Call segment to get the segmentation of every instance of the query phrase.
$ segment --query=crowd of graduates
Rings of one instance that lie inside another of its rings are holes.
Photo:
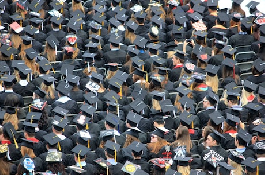
[[[221,0],[149,0],[17,0],[1,0],[0,5],[0,92],[0,175],[66,174],[99,175],[144,174],[163,175],[202,175],[206,174],[217,175],[253,175],[265,172],[265,15],[257,9],[259,2],[249,0],[247,7],[251,15],[247,16],[241,6],[242,0],[233,0],[230,8],[219,8],[218,3],[226,3]]]

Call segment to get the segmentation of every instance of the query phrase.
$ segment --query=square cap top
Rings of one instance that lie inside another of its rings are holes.
[[[240,118],[228,113],[226,113],[226,122],[231,126],[237,126],[235,125],[240,123]]]
[[[14,21],[18,21],[23,20],[23,17],[17,13],[16,13],[11,16],[9,17]]]
[[[259,86],[259,88],[258,93],[260,97],[264,99],[265,97],[265,88],[261,86]]]
[[[116,78],[122,81],[122,82],[126,82],[126,81],[129,76],[130,75],[125,72],[118,70],[114,76]]]
[[[146,63],[137,56],[134,57],[131,58],[131,59],[133,63],[131,64],[136,68],[142,68],[140,67]]]
[[[122,87],[123,82],[120,80],[114,77],[112,77],[109,82],[109,83],[111,86],[116,88],[119,89]]]
[[[209,114],[210,119],[216,124],[214,125],[218,125],[221,124],[224,120],[225,122],[225,118],[219,113],[221,112],[215,111],[213,113]]]
[[[55,126],[62,129],[66,126],[68,121],[66,121],[68,120],[57,116],[55,116],[53,122],[52,121],[53,126]]]
[[[138,27],[139,26],[136,22],[129,20],[126,24],[126,26],[135,31]]]
[[[143,37],[137,35],[135,41],[134,39],[134,44],[140,47],[141,48],[145,48],[145,46],[148,41],[148,40]]]
[[[53,133],[48,134],[43,136],[44,139],[48,144],[52,146],[56,144],[62,140],[58,137],[58,136]]]
[[[13,23],[9,25],[12,30],[16,32],[14,33],[19,33],[24,30],[23,29],[15,20]]]
[[[230,15],[231,16],[233,21],[238,22],[240,21],[243,16],[242,17],[241,13],[239,13],[235,12]]]
[[[131,94],[134,99],[138,99],[139,98],[141,100],[143,100],[148,93],[145,89],[139,87],[135,87],[137,88],[134,88],[133,92]]]
[[[172,34],[182,34],[186,31],[185,30],[183,26],[173,25],[172,32]]]
[[[181,96],[185,96],[191,92],[192,91],[188,88],[184,86],[180,86],[174,90],[178,91],[176,92],[179,92],[180,97]]]
[[[69,86],[69,83],[67,83],[63,81],[64,82],[60,82],[56,88],[56,90],[57,90],[64,95],[66,95],[67,96],[72,89],[73,88],[70,84]]]
[[[43,22],[43,19],[35,17],[34,18],[30,18],[30,21],[36,24],[39,24]]]
[[[196,115],[191,114],[186,111],[182,111],[184,112],[180,114],[179,118],[180,120],[188,125],[191,125],[192,121],[196,118]]]
[[[105,145],[106,148],[110,150],[118,152],[120,149],[120,145],[114,142],[108,140]]]
[[[218,19],[221,21],[225,21],[223,22],[229,21],[229,17],[228,14],[221,12],[218,13]]]
[[[228,54],[232,56],[236,51],[236,49],[231,47],[231,45],[227,45],[220,51],[224,51],[223,52]]]
[[[142,151],[143,151],[144,147],[146,146],[140,142],[136,141],[132,142],[128,147],[129,148],[133,151],[138,153]]]
[[[233,2],[239,5],[245,0],[232,0]]]
[[[261,110],[262,108],[262,106],[258,103],[249,102],[248,104],[243,107],[245,107],[254,111],[258,111],[257,112]]]
[[[210,65],[212,64],[207,64],[207,66],[205,70],[206,71],[208,75],[213,76],[215,76],[220,68],[220,66]]]
[[[48,153],[46,157],[46,162],[61,162],[62,160],[62,152],[48,152]]]
[[[32,72],[31,69],[26,66],[27,65],[22,64],[21,65],[17,65],[19,66],[17,67],[20,73],[23,73],[21,74],[27,75]]]
[[[255,9],[257,5],[261,4],[260,3],[260,2],[255,1],[251,1],[245,6],[248,7],[250,9]]]
[[[55,0],[51,2],[50,5],[56,10],[58,10],[62,8],[63,6],[63,2],[60,2],[59,0]]]
[[[209,0],[208,2],[207,0],[207,4],[208,8],[210,6],[218,6],[218,0]]]
[[[75,146],[71,151],[76,154],[80,156],[80,157],[84,157],[90,150],[90,149],[83,145],[79,144]]]
[[[134,101],[129,104],[137,113],[139,113],[147,107],[147,105],[140,99],[138,98],[134,100]]]
[[[72,74],[68,74],[66,78],[66,80],[70,82],[70,83],[74,83],[77,84],[79,82],[80,78],[79,76],[76,76]]]
[[[202,14],[204,13],[205,9],[205,7],[198,4],[196,4],[193,8],[194,11],[199,13]]]
[[[102,13],[106,11],[107,9],[103,6],[98,4],[94,6],[93,9],[97,11],[95,12],[99,12]]]
[[[229,58],[225,58],[222,62],[223,65],[233,68],[235,66],[236,62],[236,61]]]
[[[41,9],[42,9],[42,4],[43,6],[44,1],[40,0],[34,0],[29,4],[28,8],[29,6],[29,10],[30,8],[32,11],[37,12]]]
[[[116,18],[112,17],[109,21],[111,25],[116,26],[114,27],[119,28],[117,27],[121,25],[121,21],[120,23]]]
[[[263,61],[259,58],[255,60],[253,64],[255,68],[256,69],[260,72],[263,72],[265,69],[265,62]]]
[[[87,102],[91,105],[99,101],[98,97],[92,92],[88,92],[87,94],[84,94],[84,97]]]
[[[47,43],[53,48],[54,48],[59,45],[59,42],[54,35],[51,34],[51,35],[46,38]]]
[[[59,25],[63,22],[64,18],[62,17],[58,17],[54,16],[49,20],[52,22],[58,25]]]
[[[119,123],[119,117],[117,115],[110,113],[109,112],[106,116],[105,120],[110,123],[114,125],[115,126],[117,126]]]
[[[31,25],[27,25],[24,29],[24,30],[26,33],[27,34],[31,35],[32,36],[37,32],[37,28],[36,28]]]
[[[177,25],[183,25],[186,21],[187,23],[188,19],[185,14],[181,14],[177,13],[179,14],[175,14],[175,19],[179,24]]]
[[[163,99],[165,95],[165,92],[155,91],[157,90],[153,91],[149,94],[153,95],[153,99],[159,100],[159,101]]]
[[[159,102],[163,112],[164,113],[168,112],[173,111],[175,110],[175,106],[173,106],[170,99],[166,99],[164,100]]]
[[[137,56],[139,54],[139,50],[134,47],[134,46],[129,46],[127,47],[127,50],[130,56],[133,56],[134,57],[134,56]],[[131,54],[130,53],[131,53]],[[133,53],[133,54],[132,53]],[[132,54],[132,55],[131,54]],[[139,58],[139,57],[138,57]]]
[[[136,19],[137,18],[144,19],[146,17],[146,13],[142,11],[138,12],[137,11],[134,15]]]
[[[138,115],[138,114],[131,111],[127,114],[127,120],[129,120],[134,123],[138,124],[142,118],[142,116]]]
[[[190,18],[191,17],[194,21],[198,21],[202,19],[203,17],[197,12],[192,13],[188,14]],[[207,2],[208,2],[208,1],[207,0]]]
[[[52,69],[52,67],[50,63],[49,64],[48,60],[44,59],[38,62],[39,65],[45,72],[51,69]]]
[[[160,26],[164,23],[163,19],[158,16],[153,16],[151,19],[152,22]]]
[[[252,169],[255,169],[259,164],[260,166],[261,162],[251,157],[247,157],[244,161],[241,162],[241,164],[246,166]]]
[[[135,171],[135,174],[140,175],[147,175],[149,174],[139,168]]]
[[[165,134],[165,132],[159,129],[157,129],[151,133],[153,134],[151,135],[156,135],[161,138],[164,138]]]
[[[2,76],[0,80],[2,80],[2,81],[10,83],[13,82],[14,78],[15,80],[15,76],[13,75],[8,75],[6,74]]]
[[[8,122],[4,124],[3,127],[3,131],[8,134],[9,139],[13,140],[16,136],[16,131],[11,123],[12,122]]]
[[[220,143],[223,138],[224,140],[224,136],[216,130],[212,130],[214,131],[211,133],[210,132],[210,136],[215,140]]]
[[[238,135],[237,136],[244,140],[247,144],[248,143],[251,141],[252,135],[250,134],[246,131],[242,129],[241,128],[238,132]]]
[[[118,101],[118,100],[120,97],[117,93],[112,90],[108,91],[104,96],[104,98],[110,101],[114,102]]]
[[[119,20],[121,22],[126,22],[128,18],[127,14],[126,16],[125,13],[121,12],[116,15],[117,20]],[[125,12],[125,9],[124,10]]]
[[[197,170],[191,169],[190,174],[191,175],[207,175],[205,174],[207,173],[203,172]]]
[[[188,98],[187,96],[184,96],[178,101],[183,105],[184,109],[187,108],[193,108],[194,107],[194,103],[195,103],[193,99]]]
[[[136,170],[140,168],[140,166],[133,163],[127,160],[123,166],[121,170],[124,172],[126,173],[124,174],[133,174],[137,171]]]
[[[211,55],[210,57],[207,53],[200,52],[202,53],[200,53],[196,56],[198,57],[200,61],[208,63],[207,62],[211,59]]]
[[[37,51],[32,48],[29,48],[25,50],[26,53],[28,57],[26,57],[30,60],[34,60],[33,59],[38,56],[38,52],[35,52]]]
[[[29,133],[35,133],[35,128],[39,127],[38,126],[38,124],[36,123],[26,122],[26,120],[23,124],[24,128],[25,131]]]
[[[62,65],[60,72],[61,75],[66,75],[67,76],[69,74],[73,74],[74,66],[75,65],[63,64]]]
[[[80,111],[81,110],[86,113],[91,115],[95,114],[93,113],[96,112],[96,108],[86,103],[84,104],[80,107]]]
[[[172,169],[168,169],[165,174],[166,175],[180,175],[182,174]]]
[[[114,35],[110,37],[109,42],[116,44],[120,44],[122,41],[122,37],[120,36],[114,36]]]
[[[230,170],[235,169],[234,167],[230,165],[225,162],[218,162],[218,165],[226,169],[226,170]]]
[[[102,13],[96,12],[94,16],[93,15],[93,20],[94,20],[99,23],[102,23],[106,18],[106,16],[101,14]]]
[[[258,85],[248,80],[245,80],[244,83],[244,89],[249,92],[256,91],[258,87]]]
[[[8,57],[12,56],[11,55],[16,53],[18,51],[16,49],[7,45],[2,45],[0,49],[1,53]]]
[[[29,112],[26,117],[26,120],[32,123],[33,123],[33,120],[37,120],[38,121],[41,117],[42,113],[36,112]]]
[[[235,92],[240,93],[241,90],[240,87],[237,86],[235,82],[232,82],[228,84],[225,86],[225,89],[229,92]]]

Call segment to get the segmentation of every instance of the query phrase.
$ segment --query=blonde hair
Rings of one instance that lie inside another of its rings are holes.
[[[21,154],[23,158],[26,154],[31,158],[35,158],[36,156],[33,150],[33,149],[23,146],[21,146]]]
[[[207,86],[212,88],[213,92],[217,93],[218,91],[219,81],[217,75],[213,76],[209,76],[207,73],[206,77],[206,81],[205,79],[206,83]]]
[[[41,85],[41,89],[47,92],[46,98],[49,99],[54,99],[55,98],[54,91],[54,85],[52,84],[49,86],[45,85],[47,84],[42,83]]]
[[[21,44],[22,44],[22,40],[19,34],[15,34],[14,31],[11,36],[11,40],[13,44],[13,47],[17,49],[18,49]]]
[[[177,168],[178,172],[182,174],[183,175],[190,175],[190,166],[179,166],[178,164]]]
[[[84,13],[85,13],[84,7],[82,6],[81,2],[76,2],[73,0],[72,1],[72,8],[73,12],[77,10],[79,10]]]
[[[116,69],[116,71],[112,71],[108,70],[107,72],[106,79],[108,79],[108,80],[112,78],[114,75],[115,77],[115,75],[117,71]]]
[[[161,109],[161,107],[158,100],[152,99],[152,105],[153,109],[156,109],[154,110],[160,111]]]
[[[5,113],[4,116],[4,122],[2,123],[6,123],[10,122],[13,126],[15,130],[18,130],[18,126],[19,120],[18,122],[17,114],[11,114]]]
[[[243,88],[241,95],[241,105],[243,106],[247,105],[249,101],[248,102],[248,97],[252,95],[255,97],[255,94],[253,92],[249,92],[247,91]]]
[[[235,169],[231,170],[231,173],[234,175],[242,175],[244,171],[243,170],[242,166],[239,164],[235,162],[230,159],[229,159],[228,163],[229,161],[229,165],[233,166]]]
[[[94,67],[90,67],[90,71],[89,72],[87,66],[83,71],[83,73],[87,76],[91,75],[93,71],[94,72],[97,72],[95,67],[93,66]]]
[[[136,35],[132,32],[131,32],[127,29],[126,28],[125,34],[125,38],[130,40],[131,44],[132,42],[133,44],[136,37]]]
[[[55,49],[52,48],[52,46],[51,48],[47,42],[46,43],[44,51],[44,54],[47,53],[47,57],[48,61],[52,62],[50,61],[56,61]]]
[[[37,67],[35,59],[31,60],[25,59],[25,65],[32,70],[32,72],[34,75],[37,71]]]

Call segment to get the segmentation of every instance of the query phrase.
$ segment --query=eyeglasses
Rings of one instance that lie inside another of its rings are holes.
[[[209,100],[203,100],[203,102],[207,102]]]
[[[153,135],[151,135],[151,138],[157,138],[157,136]]]

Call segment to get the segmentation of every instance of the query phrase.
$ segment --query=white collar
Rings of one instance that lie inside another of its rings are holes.
[[[66,96],[63,96],[61,97],[57,100],[56,101],[63,103],[65,103],[70,100],[72,100],[70,98]]]
[[[58,152],[57,149],[48,149],[48,152]]]
[[[76,162],[76,166],[80,167],[80,165],[81,164],[82,167],[86,166],[86,162],[84,161],[80,161],[80,163],[79,165],[79,162]]]
[[[13,92],[13,88],[12,90],[5,90],[5,92]]]
[[[53,31],[57,31],[56,32],[60,30],[59,28],[53,28]]]
[[[259,161],[265,161],[265,157],[261,157],[256,159]]]
[[[145,83],[147,81],[143,80],[138,80],[138,81],[134,83]]]
[[[27,86],[28,83],[27,80],[20,80],[19,83],[21,86]]]

